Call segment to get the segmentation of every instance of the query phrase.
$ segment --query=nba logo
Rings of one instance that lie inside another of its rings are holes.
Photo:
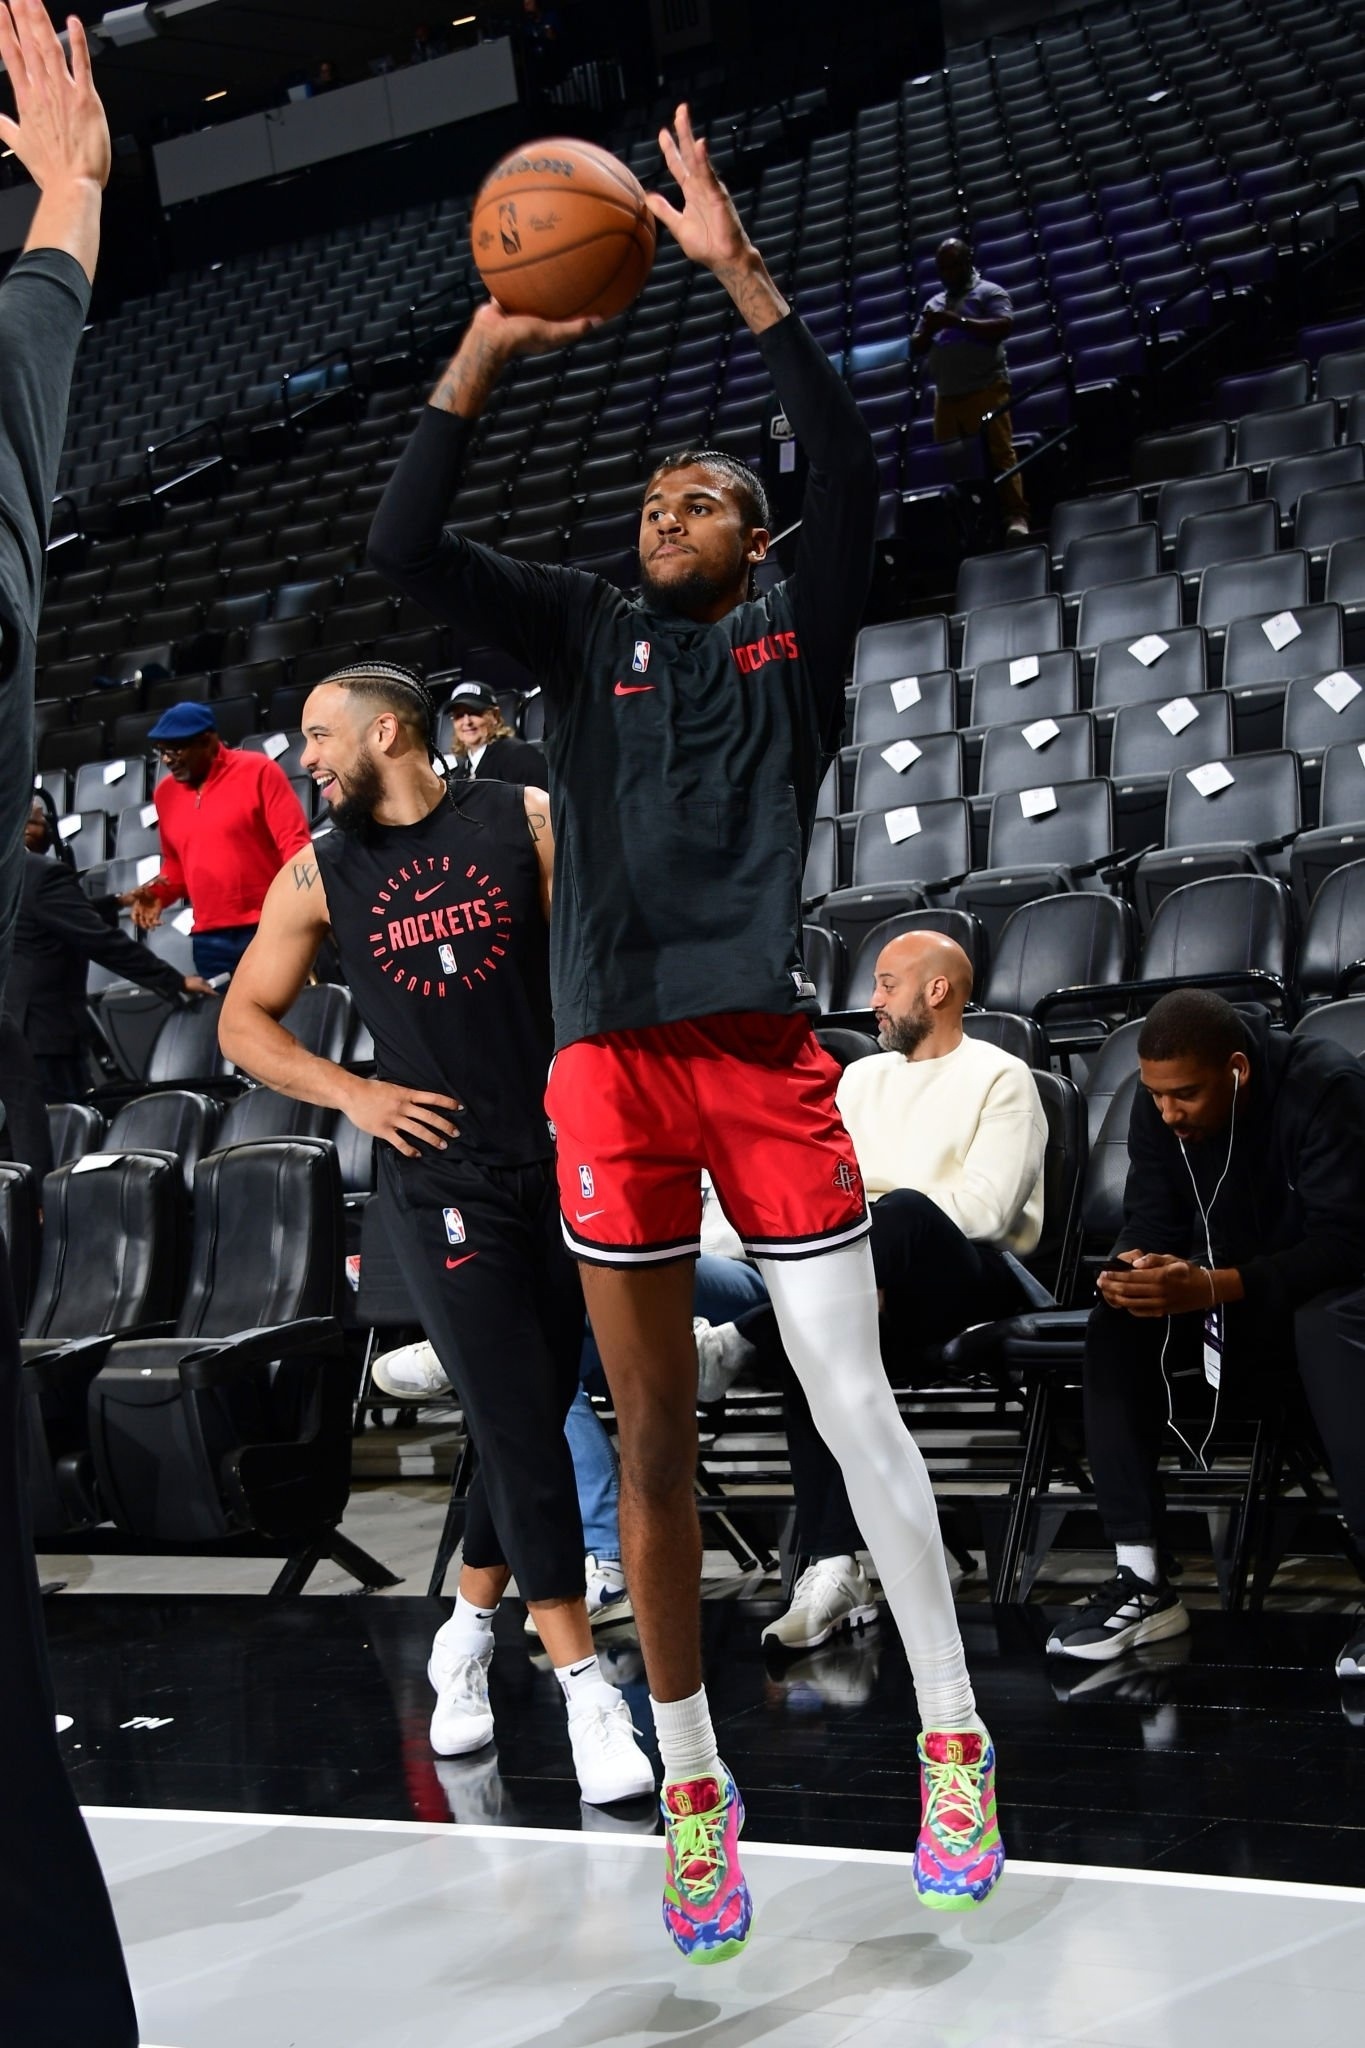
[[[586,1165],[580,1165],[579,1169],[580,1189],[584,1199],[592,1199],[595,1192],[594,1179],[591,1169]]]
[[[634,671],[642,674],[646,672],[649,664],[650,654],[650,643],[646,640],[637,640],[634,644],[634,651],[632,665]]]
[[[465,1228],[460,1211],[453,1207],[444,1207],[442,1213],[449,1244],[456,1245],[463,1243],[466,1237]]]
[[[439,946],[439,956],[442,968],[447,974],[456,974],[456,962],[453,948],[446,943]]]

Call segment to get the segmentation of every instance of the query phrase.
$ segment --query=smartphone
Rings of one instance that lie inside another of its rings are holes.
[[[1120,1260],[1108,1260],[1101,1265],[1098,1271],[1126,1274],[1130,1274],[1133,1270],[1131,1262]]]

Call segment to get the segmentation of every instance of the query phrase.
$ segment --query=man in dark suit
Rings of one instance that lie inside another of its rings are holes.
[[[78,1098],[88,1086],[84,1048],[88,1036],[85,984],[90,960],[175,1002],[182,994],[213,996],[211,985],[195,975],[185,976],[109,923],[84,893],[74,872],[63,862],[26,849],[23,859],[13,957],[6,995],[6,1010],[32,1052],[49,1102]]]
[[[549,775],[545,755],[539,748],[518,739],[504,720],[496,693],[487,683],[471,680],[457,684],[445,709],[452,714],[454,731],[453,773],[480,779],[491,779],[544,789]]]

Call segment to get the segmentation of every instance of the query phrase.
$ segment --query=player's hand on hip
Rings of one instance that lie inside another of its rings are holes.
[[[464,1105],[447,1096],[372,1079],[358,1080],[352,1099],[347,1102],[346,1113],[359,1128],[384,1141],[405,1157],[420,1157],[423,1149],[445,1150],[448,1141],[460,1133],[450,1114],[462,1111]]]
[[[674,130],[662,129],[658,139],[667,167],[681,189],[682,208],[675,207],[658,194],[647,194],[646,203],[657,220],[666,227],[691,260],[716,272],[741,262],[754,251],[731,197],[711,165],[705,141],[695,138],[686,104],[676,110]]]
[[[9,5],[0,4],[0,52],[15,95],[17,121],[0,116],[0,141],[21,160],[41,192],[89,181],[103,189],[109,177],[111,161],[110,137],[103,106],[95,89],[84,28],[73,16],[67,20],[70,42],[70,63],[40,0],[9,0]]]

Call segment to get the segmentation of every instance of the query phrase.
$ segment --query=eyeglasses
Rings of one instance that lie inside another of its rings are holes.
[[[153,756],[163,762],[169,762],[192,750],[205,735],[198,735],[180,743],[158,744],[153,747]]]

